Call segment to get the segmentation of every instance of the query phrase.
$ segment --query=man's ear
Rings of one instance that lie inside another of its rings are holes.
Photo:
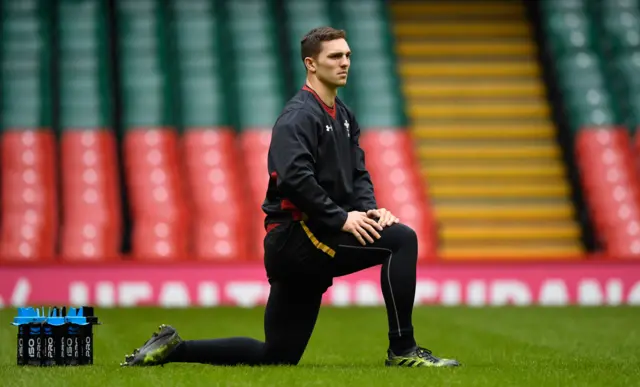
[[[309,72],[314,73],[317,71],[315,61],[310,57],[306,57],[305,60],[305,66]]]

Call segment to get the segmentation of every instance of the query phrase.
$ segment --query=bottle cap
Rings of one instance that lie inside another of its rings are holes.
[[[40,314],[40,309],[36,309],[32,307],[27,307],[23,308],[18,308],[18,313],[11,325],[17,326],[25,324],[36,323],[41,322],[45,320],[44,313],[44,308],[42,314]]]
[[[55,326],[59,326],[64,325],[65,321],[64,317],[63,317],[61,312],[62,312],[58,307],[54,307],[49,309],[49,311],[47,319],[48,324]]]

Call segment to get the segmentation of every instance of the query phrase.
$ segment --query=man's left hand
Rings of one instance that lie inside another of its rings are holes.
[[[395,223],[399,223],[399,219],[394,216],[391,212],[384,208],[379,209],[375,209],[367,211],[367,216],[372,219],[378,218],[377,223],[384,227],[390,226]]]

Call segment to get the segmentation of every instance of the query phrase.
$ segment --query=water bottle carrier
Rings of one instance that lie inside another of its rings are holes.
[[[79,308],[54,307],[49,308],[46,314],[44,307],[40,308],[27,307],[18,309],[18,313],[11,324],[18,327],[16,354],[18,365],[31,366],[69,366],[92,365],[94,357],[94,347],[93,326],[101,324],[94,314],[94,308],[89,306],[83,306]]]

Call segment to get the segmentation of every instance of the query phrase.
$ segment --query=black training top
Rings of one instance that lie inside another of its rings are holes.
[[[261,209],[266,213],[265,225],[268,230],[270,224],[304,219],[313,228],[340,230],[347,218],[347,212],[355,210],[364,211],[377,208],[370,176],[365,167],[364,153],[359,145],[360,129],[352,112],[337,97],[334,107],[327,106],[312,89],[305,86],[285,105],[273,128],[268,157],[268,169],[270,176],[266,196]]]

